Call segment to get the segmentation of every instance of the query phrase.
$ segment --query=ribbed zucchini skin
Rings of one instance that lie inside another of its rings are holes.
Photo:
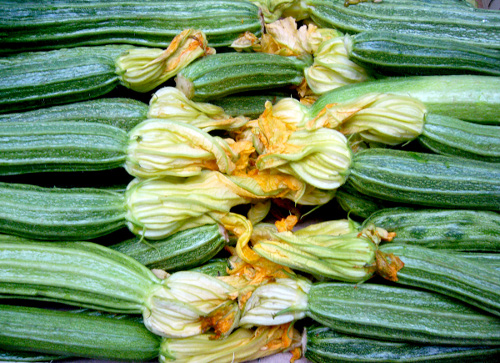
[[[308,298],[308,316],[320,324],[339,332],[374,339],[430,344],[443,344],[463,346],[478,345],[498,345],[500,341],[500,319],[490,315],[482,314],[477,310],[444,295],[420,290],[380,284],[366,283],[357,285],[340,283],[320,283],[312,285]]]
[[[197,267],[191,269],[191,271],[195,271],[203,273],[212,276],[217,277],[222,276],[226,276],[228,275],[227,271],[229,266],[228,259],[226,258],[217,258],[210,260],[206,263]]]
[[[57,355],[42,353],[21,351],[19,350],[13,351],[15,350],[4,350],[0,349],[0,361],[13,362],[42,362],[55,361],[63,359],[68,358],[68,356],[61,355]]]
[[[30,2],[20,1],[4,4],[0,10],[0,40],[3,45],[0,54],[23,51],[45,50],[86,45],[98,45],[122,43],[144,46],[166,48],[174,37],[182,31],[189,28],[200,30],[205,33],[210,46],[229,46],[238,36],[246,31],[259,34],[261,29],[258,8],[250,2],[224,0],[144,1],[106,1],[102,0],[86,1],[60,1],[54,2]]]
[[[85,240],[98,237],[119,229],[125,226],[125,217],[126,213],[124,195],[122,194],[102,189],[84,188],[48,188],[25,184],[13,183],[0,183],[0,233],[11,234],[35,239],[54,240]]]
[[[382,30],[395,33],[413,34],[437,39],[442,38],[454,39],[465,44],[478,45],[491,48],[500,48],[500,14],[483,9],[477,9],[460,6],[448,6],[438,3],[434,4],[424,1],[411,1],[388,0],[378,3],[369,1],[346,7],[343,0],[307,0],[306,2],[310,7],[310,15],[313,21],[323,27],[336,28],[347,33],[357,33],[365,31]]]
[[[460,251],[500,251],[500,216],[497,212],[472,210],[454,209],[421,209],[417,210],[409,208],[387,208],[375,212],[362,223],[364,227],[371,224],[385,229],[390,232],[397,232],[392,241],[393,243],[415,245],[430,248]]]
[[[457,255],[468,260],[479,264],[483,266],[500,272],[500,253],[476,252],[456,252]]]
[[[143,241],[139,238],[130,239],[115,245],[110,246],[110,248],[132,257],[149,268],[154,268],[163,269],[170,272],[192,268],[201,265],[213,257],[226,245],[227,241],[223,234],[224,232],[219,225],[215,224],[192,228],[178,232],[162,240],[148,241]]]
[[[347,182],[359,191],[364,194],[386,200],[424,206],[447,208],[478,209],[500,210],[500,169],[497,164],[440,155],[378,148],[364,150],[355,154],[351,166],[351,170]]]
[[[87,100],[101,96],[113,90],[119,83],[119,79],[115,71],[115,59],[131,47],[123,46],[108,45],[99,47],[83,47],[42,52],[28,52],[6,57],[0,60],[0,113],[21,111],[59,104],[69,103]]]
[[[281,99],[292,96],[292,92],[278,91],[268,91],[264,93],[260,92],[256,93],[252,92],[248,92],[239,94],[235,94],[214,100],[211,103],[223,108],[225,113],[234,117],[239,116],[245,116],[254,119],[258,118],[264,111],[266,101],[270,101],[273,105]]]
[[[398,33],[383,31],[370,31],[360,33],[351,37],[348,43],[349,59],[365,68],[370,69],[385,75],[418,75],[471,74],[500,75],[500,49],[490,49],[463,43],[448,39],[437,39],[425,36]]]
[[[123,316],[106,315],[84,310],[76,311],[51,310],[32,307],[0,305],[0,324],[2,328],[0,332],[0,346],[4,349],[15,349],[28,351],[107,360],[148,361],[158,356],[159,352],[160,338],[147,330],[142,323]]]
[[[160,280],[155,277],[150,270],[132,258],[103,246],[88,242],[43,242],[3,236],[0,239],[0,294],[4,297],[43,300],[116,313],[141,314],[147,294]]]
[[[483,125],[471,123],[454,118],[440,115],[428,114],[426,117],[424,127],[422,133],[418,138],[419,143],[429,150],[439,154],[456,156],[490,162],[500,162],[500,127],[493,125]]]
[[[270,89],[285,86],[299,85],[304,79],[304,70],[308,64],[308,61],[293,57],[287,57],[264,53],[250,53],[228,52],[207,56],[197,60],[182,70],[176,77],[176,85],[190,98],[196,101],[203,101],[221,98],[228,95],[246,91]]]
[[[55,121],[31,123],[19,122],[12,122],[0,123],[0,175],[8,175],[43,172],[64,172],[104,170],[123,167],[127,156],[128,133],[113,126],[98,123],[74,121],[63,122]]]
[[[442,250],[430,249],[424,247],[392,244],[385,244],[380,247],[380,251],[387,253],[392,253],[400,258],[404,265],[402,269],[398,271],[398,284],[407,285],[431,290],[457,299],[500,317],[500,276],[493,270],[462,258],[457,255]]]
[[[344,362],[448,362],[495,362],[500,351],[499,347],[481,346],[465,346],[425,345],[369,339],[339,333],[326,327],[320,326],[312,326],[307,329],[307,343],[305,357],[313,363]]]
[[[425,76],[391,77],[344,86],[328,92],[321,96],[313,105],[312,115],[316,115],[328,104],[352,100],[371,92],[400,94],[416,98],[424,103],[429,113],[433,113],[486,124],[500,124],[500,78],[492,76],[470,75],[445,75],[441,76]]]
[[[99,99],[43,108],[39,108],[34,110],[24,112],[0,114],[0,125],[4,122],[26,122],[67,121],[96,122],[113,126],[129,131],[139,123],[147,119],[147,114],[149,109],[148,105],[138,100],[127,98],[99,98]]]

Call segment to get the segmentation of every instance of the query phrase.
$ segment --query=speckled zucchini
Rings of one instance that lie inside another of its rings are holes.
[[[228,275],[227,271],[229,267],[228,258],[217,258],[210,260],[206,263],[197,267],[191,269],[192,271],[196,271],[212,276],[216,277],[221,276],[226,276]]]
[[[464,251],[500,251],[500,216],[497,212],[472,210],[454,209],[421,209],[417,210],[409,208],[387,208],[375,212],[363,222],[363,226],[374,225],[396,233],[392,241],[394,243],[417,245],[429,248]]]
[[[497,272],[500,271],[500,254],[493,252],[490,253],[486,252],[455,252],[458,256],[472,262],[477,263],[485,267],[496,270]]]
[[[454,362],[458,361],[463,362],[495,362],[500,351],[499,347],[479,346],[469,346],[465,347],[438,345],[426,345],[387,341],[364,338],[343,334],[322,326],[312,326],[307,328],[307,340],[305,356],[308,360],[314,363],[343,362],[385,362],[389,361],[406,362]]]
[[[172,39],[185,28],[193,28],[203,31],[207,36],[210,46],[228,46],[246,30],[260,35],[261,25],[257,7],[249,2],[238,2],[227,0],[139,1],[106,1],[102,0],[84,1],[60,0],[56,2],[34,2],[18,1],[5,3],[0,10],[0,40],[3,46],[0,53],[6,53],[36,50],[45,50],[86,45],[98,45],[124,43],[143,46],[166,48]]]
[[[500,276],[493,270],[462,258],[458,255],[449,253],[445,251],[416,246],[389,244],[380,245],[380,252],[397,255],[405,265],[397,274],[398,278],[396,283],[431,290],[455,298],[500,317]]]
[[[354,156],[347,182],[360,192],[367,195],[385,200],[410,204],[446,208],[500,210],[500,171],[498,164],[447,156],[390,149],[380,149],[374,148],[358,152]]]
[[[234,117],[242,115],[254,119],[258,118],[265,110],[265,102],[268,101],[274,104],[280,100],[287,97],[291,97],[292,92],[278,91],[268,91],[264,92],[254,93],[250,92],[231,95],[214,100],[209,102],[223,108],[225,113]]]

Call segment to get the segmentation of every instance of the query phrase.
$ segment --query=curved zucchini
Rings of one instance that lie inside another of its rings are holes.
[[[428,149],[438,154],[456,156],[490,162],[500,162],[500,127],[493,125],[481,125],[460,120],[455,118],[439,115],[427,114],[421,136],[417,138],[419,143]]]
[[[494,316],[482,314],[477,310],[447,296],[438,293],[381,284],[365,283],[359,285],[340,283],[320,283],[312,285],[308,298],[308,307],[307,316],[319,323],[341,333],[350,334],[366,338],[426,344],[442,344],[463,346],[480,345],[498,345],[500,341],[500,319]]]
[[[43,50],[89,45],[99,45],[123,43],[142,46],[166,48],[174,37],[186,28],[194,28],[202,31],[206,34],[210,47],[228,46],[245,31],[260,34],[261,26],[258,8],[249,2],[238,2],[227,0],[141,1],[113,1],[95,0],[91,2],[83,1],[60,0],[56,2],[25,2],[5,3],[0,10],[0,40],[3,45],[0,53],[4,54],[13,52]]]
[[[459,209],[421,209],[417,210],[409,208],[388,208],[373,212],[363,223],[363,228],[371,224],[397,234],[392,241],[394,243],[414,245],[430,248],[463,251],[500,251],[500,216],[497,212]]]
[[[182,70],[176,77],[176,85],[187,97],[196,101],[203,101],[221,98],[228,95],[245,91],[271,89],[286,86],[300,85],[304,79],[304,69],[309,65],[307,60],[302,60],[296,57],[288,57],[264,53],[250,53],[228,52],[208,56],[198,60]]]
[[[380,245],[380,251],[398,256],[405,265],[397,274],[397,283],[431,290],[457,299],[500,317],[500,277],[495,270],[480,265],[443,250],[430,249],[418,246],[389,244]]]
[[[500,352],[500,348],[485,346],[464,346],[426,345],[368,339],[340,333],[324,326],[312,326],[307,329],[307,341],[305,357],[313,363],[342,362],[386,362],[391,361],[396,362],[454,362],[458,361],[471,363],[476,361],[487,362],[496,362],[496,357]]]
[[[362,193],[385,200],[427,206],[446,208],[481,209],[500,210],[500,169],[497,164],[447,156],[387,149],[374,149],[365,150],[355,154],[347,182]]]

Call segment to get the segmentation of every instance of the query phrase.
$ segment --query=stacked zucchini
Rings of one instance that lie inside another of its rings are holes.
[[[315,362],[346,361],[494,361],[500,355],[500,32],[500,13],[476,8],[464,0],[297,1],[154,1],[54,0],[37,2],[7,1],[0,11],[1,48],[0,74],[0,270],[0,361],[40,361],[85,358],[121,361],[202,362],[244,362],[283,352]]]

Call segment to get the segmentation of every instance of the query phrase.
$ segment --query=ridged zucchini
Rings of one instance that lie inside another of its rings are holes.
[[[410,204],[447,208],[479,209],[500,210],[500,169],[496,163],[491,163],[454,157],[389,149],[378,149],[374,148],[355,153],[353,159],[349,176],[347,182],[360,192],[367,195],[385,200]]]
[[[278,91],[272,91],[254,93],[249,92],[230,95],[211,101],[211,103],[223,108],[225,113],[234,117],[242,115],[256,120],[265,110],[265,102],[270,101],[273,105],[281,99],[288,97],[291,97],[292,92]]]
[[[345,42],[350,60],[365,68],[384,75],[418,75],[471,74],[500,75],[500,50],[484,48],[473,44],[464,44],[451,39],[445,39],[419,35],[385,31],[366,31],[346,38]]]
[[[261,24],[257,7],[249,2],[222,0],[144,1],[106,1],[102,0],[84,1],[59,0],[55,2],[35,2],[17,1],[4,3],[0,10],[0,41],[3,45],[0,54],[24,51],[45,50],[86,45],[98,45],[122,43],[144,46],[166,48],[172,39],[185,28],[192,28],[200,30],[206,34],[210,47],[228,46],[245,31],[260,34]]]
[[[458,118],[458,119],[488,124],[500,125],[500,77],[475,75],[444,75],[440,76],[424,76],[392,77],[343,86],[324,94],[313,104],[311,113],[313,117],[329,104],[349,101],[370,93],[390,93],[409,96],[417,99],[424,103],[428,112]]]
[[[375,212],[363,221],[363,226],[374,225],[396,234],[391,243],[415,245],[430,248],[463,251],[500,251],[500,216],[497,212],[472,210],[452,209],[434,209],[386,208]]]
[[[488,268],[493,269],[500,272],[500,254],[492,252],[493,253],[483,252],[456,252],[457,255],[469,261],[472,261]]]
[[[48,354],[35,352],[18,351],[10,350],[4,350],[0,349],[0,361],[5,362],[42,362],[55,361],[65,359],[69,356]]]
[[[496,362],[497,357],[500,352],[500,348],[488,346],[464,346],[426,345],[368,339],[340,333],[326,327],[316,325],[307,328],[307,339],[305,357],[310,361],[315,363],[342,362],[386,362],[391,361],[396,362],[471,362]]]
[[[320,324],[342,333],[373,339],[429,344],[442,344],[463,346],[480,345],[500,345],[500,319],[490,315],[486,315],[454,299],[438,293],[381,284],[365,283],[357,285],[341,283],[314,283],[308,295],[308,306],[307,315]]]
[[[140,101],[129,98],[100,98],[94,100],[71,103],[63,105],[36,109],[31,111],[3,114],[0,115],[0,125],[4,122],[35,122],[39,123],[49,121],[71,121],[96,122],[113,126],[129,131],[139,123],[147,119],[148,105]]]
[[[431,290],[457,299],[500,317],[500,277],[495,270],[467,260],[457,255],[444,251],[417,246],[389,244],[380,245],[380,252],[397,255],[405,265],[397,274],[398,278],[396,283]]]
[[[203,101],[217,99],[232,94],[246,91],[272,89],[287,86],[298,86],[304,81],[304,69],[309,65],[309,60],[264,53],[250,53],[228,52],[208,56],[198,60],[182,70],[176,77],[176,85],[187,97],[196,101]]]
[[[132,257],[149,268],[163,269],[169,272],[193,268],[201,265],[209,260],[217,254],[228,242],[225,229],[216,224],[192,228],[178,232],[162,240],[152,241],[144,241],[137,237],[108,247],[112,249]]]
[[[427,114],[425,120],[424,127],[421,135],[417,138],[419,143],[429,150],[439,154],[456,156],[490,162],[500,162],[500,128],[496,125],[482,125],[464,121],[455,118],[439,115],[431,114]]]
[[[39,352],[51,354],[107,360],[140,361],[147,361],[159,356],[161,338],[148,331],[141,322],[126,316],[117,316],[82,310],[70,311],[42,309],[35,307],[0,305],[0,348],[11,350],[21,350],[27,352]]]

